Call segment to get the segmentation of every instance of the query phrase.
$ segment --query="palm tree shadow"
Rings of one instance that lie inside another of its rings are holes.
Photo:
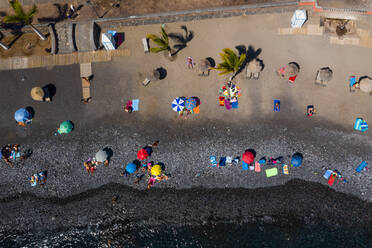
[[[238,51],[240,56],[243,54],[246,54],[246,58],[239,70],[237,71],[236,75],[242,72],[244,68],[245,68],[247,64],[255,59],[261,54],[262,50],[261,48],[258,48],[256,51],[253,46],[248,46],[248,48],[247,50],[245,45],[239,45],[235,47]],[[264,65],[261,59],[260,62],[263,67]]]
[[[185,33],[185,35],[178,33],[169,33],[168,36],[177,43],[173,46],[176,51],[172,54],[175,55],[178,53],[178,52],[187,47],[187,43],[191,41],[194,37],[194,32],[187,29],[188,28],[184,25],[182,25],[181,28]]]
[[[56,4],[52,4],[57,8],[58,12],[58,13],[57,17],[46,17],[38,18],[38,21],[41,23],[54,23],[62,21],[67,18],[68,5],[66,4],[60,5],[62,4],[54,3]]]

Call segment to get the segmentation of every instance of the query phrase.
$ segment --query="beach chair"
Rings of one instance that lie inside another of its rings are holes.
[[[350,76],[349,79],[349,91],[351,92],[355,92],[356,87],[355,87],[357,82],[356,81],[356,77],[354,76]]]
[[[249,166],[246,162],[242,161],[242,170],[248,170],[249,168]]]
[[[132,102],[132,111],[139,111],[139,99],[133,99]]]
[[[289,173],[288,165],[284,164],[282,167],[282,171],[284,175],[288,175]]]
[[[356,172],[360,173],[368,164],[366,161],[362,161],[360,165],[356,168]]]
[[[148,39],[146,38],[142,38],[143,48],[144,46],[144,52],[147,53],[149,52],[149,48]]]
[[[145,78],[145,80],[141,83],[145,86],[147,86],[150,82],[151,80],[147,78]]]
[[[216,167],[217,165],[216,156],[210,156],[210,160],[211,164],[212,167]]]

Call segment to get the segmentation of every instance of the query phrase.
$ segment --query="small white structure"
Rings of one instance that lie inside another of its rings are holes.
[[[114,38],[112,34],[110,33],[102,33],[101,40],[102,43],[106,50],[115,50],[116,43]]]
[[[301,28],[307,19],[307,15],[306,10],[296,10],[293,15],[291,19],[291,27],[294,28]]]

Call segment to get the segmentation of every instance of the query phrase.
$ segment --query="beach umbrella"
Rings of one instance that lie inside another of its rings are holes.
[[[197,100],[194,98],[190,98],[186,100],[185,104],[185,108],[189,110],[193,110],[197,105]]]
[[[140,160],[144,160],[145,159],[149,156],[147,151],[145,150],[147,149],[142,149],[140,150],[139,150],[137,154],[137,158]]]
[[[333,75],[333,73],[331,69],[327,67],[328,68],[324,68],[320,69],[319,74],[319,79],[323,81],[328,82],[332,79]]]
[[[134,163],[131,163],[127,164],[125,169],[127,173],[128,172],[130,174],[134,173],[137,169],[137,167]]]
[[[108,155],[106,151],[102,150],[100,150],[96,153],[95,158],[97,162],[103,162],[107,160],[108,159]]]
[[[359,82],[360,86],[360,90],[364,92],[368,93],[372,91],[372,79],[368,78],[362,78]]]
[[[73,125],[71,121],[65,121],[61,123],[59,128],[57,132],[60,134],[66,133],[66,134],[71,132],[73,129]]]
[[[35,88],[32,88],[31,92],[31,96],[33,100],[38,101],[43,101],[44,96],[44,92],[42,88],[38,87],[33,87]]]
[[[299,68],[297,64],[293,63],[289,63],[286,69],[286,72],[290,77],[295,76],[299,73]]]
[[[250,164],[254,162],[254,154],[250,151],[245,151],[242,156],[242,159],[245,163]]]
[[[248,70],[252,73],[256,73],[261,72],[262,68],[260,61],[259,61],[256,59],[248,63]]]
[[[24,122],[28,121],[32,119],[31,113],[24,108],[19,108],[21,109],[18,109],[15,113],[14,117],[17,122]]]
[[[291,162],[292,166],[297,167],[299,167],[302,163],[302,156],[298,154],[296,154],[292,156]]]
[[[157,165],[152,166],[151,170],[151,174],[155,176],[159,176],[161,174],[162,170],[161,166],[159,164],[155,164]]]
[[[179,97],[175,99],[174,99],[172,103],[172,109],[177,112],[181,111],[183,110],[185,105],[185,101]]]

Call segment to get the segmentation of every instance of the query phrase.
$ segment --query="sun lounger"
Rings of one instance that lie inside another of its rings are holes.
[[[226,157],[221,157],[219,162],[219,166],[225,166],[226,164]]]
[[[254,168],[255,172],[260,172],[261,170],[261,165],[257,160],[255,163],[255,170]]]
[[[356,168],[356,172],[360,173],[368,164],[366,161],[364,161]]]
[[[133,99],[132,102],[132,111],[139,111],[139,99]]]
[[[332,175],[333,171],[331,170],[327,170],[323,176],[324,178],[328,180],[331,175]]]
[[[288,165],[284,164],[282,167],[282,171],[284,175],[288,175],[289,174]]]
[[[216,167],[217,165],[216,156],[210,156],[210,160],[211,164],[212,167]]]
[[[144,51],[145,53],[149,52],[149,48],[148,39],[146,38],[142,38],[143,48],[144,46]]]
[[[142,83],[145,87],[146,86],[150,83],[150,79],[146,78]]]
[[[331,187],[333,185],[336,178],[336,175],[332,174],[329,178],[328,181],[328,183]]]
[[[246,162],[242,161],[242,170],[248,170],[249,168],[249,166]]]

